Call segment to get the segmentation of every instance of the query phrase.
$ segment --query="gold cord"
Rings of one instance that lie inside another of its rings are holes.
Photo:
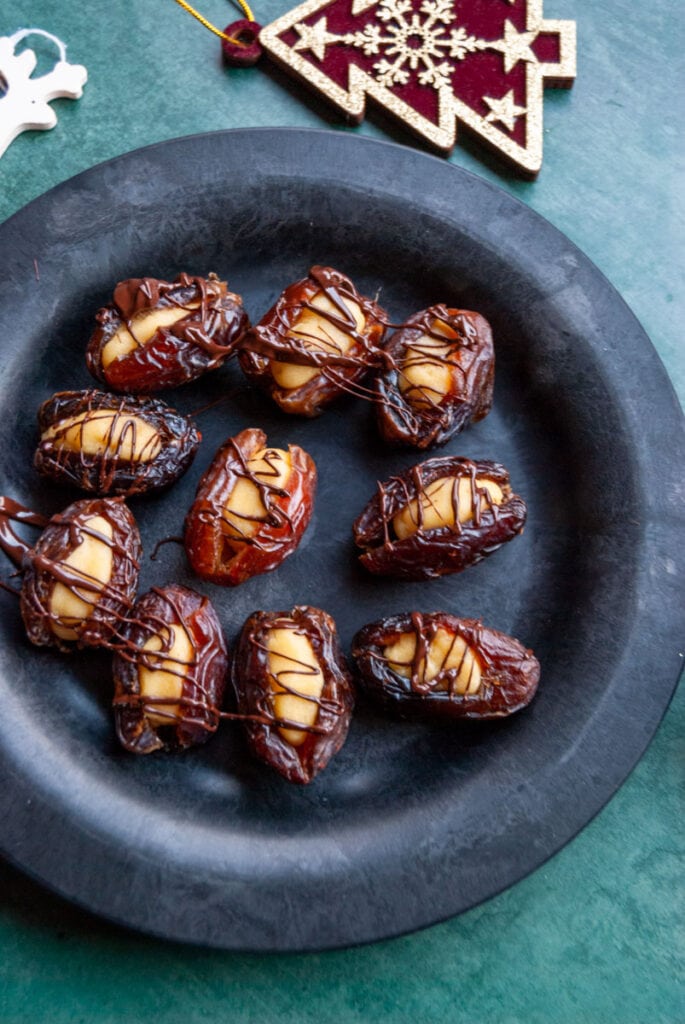
[[[238,3],[245,15],[247,20],[254,22],[255,20],[253,13],[246,0],[237,0]]]
[[[206,28],[220,38],[232,44],[240,46],[245,46],[246,44],[240,40],[230,36],[225,33],[212,24],[185,0],[175,0],[182,8],[194,17]],[[251,9],[245,0],[236,0],[247,18],[250,22],[255,20]]]

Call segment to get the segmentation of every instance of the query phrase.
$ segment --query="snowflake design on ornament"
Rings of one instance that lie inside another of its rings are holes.
[[[542,103],[545,84],[570,85],[575,77],[575,23],[544,18],[541,0],[312,0],[307,0],[260,31],[260,42],[267,53],[339,107],[349,120],[360,121],[365,113],[367,96],[432,144],[449,152],[456,140],[457,124],[463,123],[528,174],[538,173],[542,158]]]
[[[367,56],[382,53],[385,57],[373,65],[377,82],[386,87],[409,84],[411,73],[421,69],[417,77],[419,84],[437,89],[449,87],[454,67],[443,58],[447,55],[461,61],[469,53],[487,48],[490,44],[486,41],[469,35],[463,27],[454,28],[447,36],[445,28],[455,22],[452,0],[423,0],[418,12],[414,12],[411,0],[380,0],[377,10],[378,19],[387,24],[386,35],[380,25],[368,24],[363,30],[340,37],[340,41],[361,49]]]
[[[412,72],[420,71],[417,77],[418,84],[439,90],[450,87],[454,67],[445,58],[461,61],[469,54],[489,48],[498,48],[502,44],[477,38],[460,26],[447,33],[447,27],[456,21],[453,0],[423,0],[418,12],[414,11],[412,0],[380,0],[376,9],[376,16],[386,27],[373,23],[367,24],[363,30],[340,35],[329,32],[327,18],[323,17],[314,25],[298,24],[294,26],[300,38],[292,49],[302,51],[311,51],[320,62],[326,58],[326,47],[337,44],[346,44],[361,50],[366,56],[383,55],[373,66],[375,78],[385,89],[409,84]]]

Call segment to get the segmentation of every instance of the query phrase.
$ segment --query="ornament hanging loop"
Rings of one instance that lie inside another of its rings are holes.
[[[222,53],[226,62],[234,66],[244,67],[256,64],[263,54],[263,50],[259,41],[260,25],[252,19],[242,19],[227,26],[224,32],[242,44],[237,47],[228,39],[222,39]]]
[[[40,36],[49,40],[56,46],[59,52],[61,63],[66,63],[66,48],[63,42],[59,38],[44,30],[37,28],[30,28],[19,30],[9,37],[9,42],[12,44],[14,52],[19,43],[29,36]]]
[[[258,41],[259,34],[261,27],[255,20],[251,9],[246,0],[235,0],[245,14],[245,18],[233,23],[222,31],[210,22],[186,0],[175,0],[175,2],[202,24],[206,28],[222,40],[222,52],[227,63],[239,66],[250,66],[256,63],[262,55],[262,48]]]

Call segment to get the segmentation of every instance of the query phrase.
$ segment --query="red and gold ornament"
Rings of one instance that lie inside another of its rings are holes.
[[[255,58],[260,48],[358,123],[364,118],[367,96],[436,148],[448,152],[455,146],[459,124],[468,128],[525,174],[537,175],[543,161],[543,93],[545,85],[570,87],[576,75],[576,34],[574,21],[544,19],[541,0],[307,0],[260,30],[248,9],[247,20],[230,25],[225,34],[237,37],[223,42],[225,57],[235,63],[253,63],[253,59],[240,59],[242,49]]]

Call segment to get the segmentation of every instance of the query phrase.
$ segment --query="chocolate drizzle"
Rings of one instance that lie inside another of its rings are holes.
[[[501,507],[493,500],[487,488],[478,484],[479,473],[477,463],[461,457],[454,473],[436,476],[429,472],[430,479],[425,476],[429,463],[419,464],[408,470],[408,480],[405,476],[393,477],[388,485],[378,482],[378,493],[382,517],[384,546],[389,547],[398,539],[393,533],[393,519],[398,514],[397,497],[393,492],[393,483],[397,480],[397,488],[401,490],[404,500],[400,500],[399,509],[409,507],[412,502],[416,502],[415,533],[424,536],[437,529],[450,531],[460,536],[466,527],[462,521],[462,504],[460,494],[460,481],[466,478],[469,482],[466,522],[472,520],[475,527],[480,528],[485,515],[489,513],[496,522],[499,517]],[[439,513],[429,491],[430,485],[442,479],[450,481],[450,516],[446,519],[440,515],[440,526],[426,527],[425,522],[427,507]]]
[[[117,396],[94,390],[58,392],[40,406],[38,417],[41,440],[34,456],[34,465],[41,474],[59,482],[68,482],[84,490],[104,495],[117,494],[128,496],[168,486],[181,476],[191,464],[202,438],[192,421],[157,399]],[[85,430],[99,421],[108,425],[102,443],[96,452],[86,452]],[[152,432],[143,444],[138,438],[141,425],[146,425]]]
[[[149,557],[151,561],[156,561],[158,557],[160,548],[169,544],[174,543],[183,546],[184,544],[184,540],[183,536],[170,535],[157,541],[153,550]]]
[[[116,689],[113,701],[117,731],[121,743],[129,752],[146,754],[158,749],[178,750],[203,742],[218,728],[221,720],[229,720],[276,729],[292,729],[323,737],[331,734],[340,715],[345,714],[346,704],[339,696],[308,697],[278,678],[279,690],[313,702],[325,712],[323,724],[307,724],[274,715],[275,691],[257,695],[256,709],[249,712],[232,712],[220,710],[227,665],[226,649],[217,616],[208,599],[184,586],[172,585],[164,588],[154,588],[137,602],[117,637],[110,645],[115,652],[113,668]],[[177,677],[181,685],[178,701],[168,695],[155,697],[141,692],[140,670],[160,671]],[[182,628],[190,638],[193,648],[192,660],[187,662],[172,655],[174,628]],[[296,668],[287,672],[306,676],[318,671],[316,667],[291,659]],[[303,631],[291,619],[282,617],[273,621],[273,627]],[[144,650],[145,644],[154,637],[160,640],[159,650]],[[268,647],[256,640],[258,647],[268,655]]]
[[[428,460],[378,485],[377,491],[353,525],[355,544],[364,550],[359,560],[372,573],[411,579],[426,579],[460,571],[480,561],[522,531],[526,517],[525,501],[511,491],[508,472],[499,464],[488,461],[475,461],[455,456],[446,456]],[[429,529],[424,526],[424,503],[432,504],[426,493],[431,484],[443,479],[452,480],[451,503],[454,520]],[[393,525],[394,518],[412,503],[416,502],[415,532],[402,538],[397,537]],[[464,478],[470,481],[471,516],[464,522],[459,521],[459,480]],[[490,480],[501,488],[504,498],[498,506],[484,487],[478,484],[478,479]]]
[[[367,369],[383,359],[381,347],[370,337],[367,323],[362,331],[357,330],[356,320],[348,303],[353,302],[360,306],[366,317],[384,324],[385,315],[376,304],[360,295],[350,280],[330,267],[315,266],[310,269],[308,277],[290,286],[285,290],[274,308],[242,340],[240,348],[274,359],[299,365],[320,368],[327,366],[360,367]],[[343,352],[338,343],[332,339],[326,341],[298,326],[297,322],[303,312],[313,313],[353,339],[350,354]],[[312,300],[321,293],[334,305],[336,312],[324,309],[314,304]]]
[[[323,407],[346,390],[358,393],[355,386],[373,368],[384,363],[382,343],[387,317],[383,310],[373,301],[361,295],[347,277],[330,267],[311,267],[308,277],[289,286],[258,324],[246,333],[239,345],[239,361],[248,378],[268,393],[286,411],[308,416],[317,416]],[[273,375],[273,362],[312,367],[320,372],[296,388],[282,388]],[[326,341],[299,324],[300,318],[307,313],[314,315],[319,322],[325,321],[352,340],[346,352],[332,335]],[[350,303],[358,305],[365,321],[359,330]],[[334,308],[324,310],[314,303],[318,296],[325,296]]]
[[[404,717],[483,718],[498,718],[514,713],[527,705],[536,693],[541,668],[533,653],[516,640],[473,619],[461,619],[444,612],[425,614],[414,612],[393,616],[365,626],[353,639],[352,651],[364,690],[386,708]],[[459,637],[466,646],[464,658],[469,650],[482,671],[477,692],[458,692],[456,683],[464,661],[451,669],[440,669],[429,682],[424,679],[424,668],[428,652],[439,629],[454,637],[453,645]],[[385,650],[407,633],[413,636],[415,647],[409,678],[393,668]]]
[[[331,267],[311,267],[308,277],[289,286],[261,321],[245,334],[239,345],[239,361],[248,378],[268,393],[284,411],[309,416],[319,415],[323,407],[343,392],[375,403],[380,432],[386,440],[423,448],[444,443],[468,423],[484,418],[493,403],[494,353],[489,323],[477,313],[449,308],[441,303],[414,315],[402,324],[394,324],[376,303],[360,295],[349,279]],[[409,382],[409,367],[449,368],[449,384],[439,398],[423,385]],[[317,371],[308,381],[290,388],[280,385],[274,373],[274,363],[310,367]],[[302,314],[313,314],[319,323],[324,320],[351,340],[345,352],[331,334],[327,342],[317,333],[308,333]],[[365,323],[359,330],[351,306],[352,301],[361,308]],[[320,295],[328,299],[333,309],[323,309],[315,302]],[[372,370],[376,377],[371,387],[364,386],[363,378]],[[397,329],[388,343],[382,341],[387,328]]]
[[[206,740],[224,719],[242,722],[252,751],[291,781],[309,783],[344,744],[355,696],[332,618],[319,609],[298,605],[289,612],[256,612],[245,623],[231,669],[238,710],[221,710],[229,656],[216,613],[206,597],[177,584],[151,590],[134,605],[142,546],[134,520],[120,498],[79,501],[49,521],[8,498],[0,498],[0,546],[22,570],[21,611],[30,641],[68,651],[78,647],[106,647],[114,652],[114,711],[118,736],[127,750],[181,749]],[[491,407],[494,359],[489,325],[478,314],[436,305],[395,326],[375,302],[360,295],[351,281],[333,268],[314,266],[306,278],[288,287],[262,321],[251,330],[239,297],[212,273],[207,279],[180,274],[173,283],[146,277],[119,282],[110,305],[100,310],[87,353],[89,371],[115,389],[131,394],[179,385],[217,367],[237,351],[247,376],[268,392],[284,410],[312,416],[341,393],[374,401],[383,437],[422,448],[443,443],[466,424],[484,417]],[[523,530],[526,504],[511,491],[507,470],[495,463],[450,457],[427,461],[382,484],[353,527],[363,563],[370,571],[418,580],[463,570]],[[532,698],[539,675],[538,661],[516,641],[473,620],[414,612],[365,627],[355,639],[355,652],[366,687],[387,705],[464,717],[494,717],[516,711]],[[231,586],[276,567],[297,546],[310,520],[316,481],[315,464],[301,448],[289,447],[290,469],[284,484],[281,459],[260,430],[246,430],[225,442],[201,481],[185,525],[185,545],[194,571],[206,580]],[[40,407],[42,436],[34,461],[40,473],[96,493],[129,495],[171,483],[189,466],[201,437],[191,422],[154,399],[119,397],[92,390],[56,394]],[[104,579],[67,562],[88,538],[111,551],[111,570]],[[277,629],[307,638],[315,662],[275,648],[268,638]],[[428,487],[450,479],[450,514],[438,526],[426,523],[428,508],[437,511]],[[278,385],[273,365],[306,367],[315,371],[303,385],[287,388]],[[244,481],[256,489],[263,512],[228,505],[233,489]],[[183,315],[144,339],[146,313],[174,308]],[[278,703],[290,697],[314,707],[312,722],[277,714]],[[385,651],[404,632],[414,637],[410,661],[400,662]],[[452,635],[431,678],[425,669],[440,628]],[[105,420],[101,449],[91,456],[84,439],[87,427]],[[17,536],[12,522],[45,528],[34,548]],[[415,507],[415,530],[398,536],[397,515]],[[111,352],[121,353],[104,367],[103,350],[121,329]],[[494,500],[483,479],[501,486],[503,503]],[[314,677],[322,680],[320,693],[301,692]],[[54,602],[56,588],[65,588],[73,602]],[[112,535],[92,525],[96,516],[107,520]],[[460,503],[469,500],[469,515],[460,517]],[[384,345],[385,330],[395,327],[396,334]],[[420,372],[432,368],[444,373],[433,378]],[[468,499],[458,484],[469,481]],[[152,432],[140,439],[143,422]],[[250,462],[259,451],[260,469]]]
[[[468,680],[465,689],[470,690],[475,665],[472,646],[465,644],[458,663],[448,670],[447,665],[461,635],[458,629],[453,630],[450,646],[443,651],[442,660],[433,678],[429,680],[426,669],[428,657],[441,623],[433,616],[425,616],[418,612],[412,612],[410,616],[411,628],[414,640],[414,651],[410,661],[405,664],[408,669],[411,688],[415,693],[427,693],[440,688],[445,689],[451,700],[458,695],[457,683],[470,655],[471,661]],[[391,665],[391,659],[375,651],[370,652],[371,657],[381,660],[387,665]],[[442,680],[446,680],[446,686],[441,686]],[[393,658],[393,664],[397,663]]]
[[[96,315],[97,326],[90,340],[86,355],[87,367],[95,377],[117,390],[131,393],[152,392],[182,384],[218,367],[234,353],[237,342],[249,325],[240,296],[229,291],[226,284],[211,273],[208,278],[194,277],[182,272],[172,283],[152,278],[130,279],[119,283],[115,288],[112,304],[101,309]],[[187,314],[169,326],[159,328],[147,342],[137,340],[136,333],[138,320],[144,313],[174,306]],[[102,361],[103,349],[123,325],[137,344],[133,350],[104,367]]]
[[[26,560],[32,550],[31,546],[19,537],[11,526],[12,521],[43,528],[47,525],[48,519],[44,516],[36,513],[8,497],[0,496],[0,546],[16,566],[20,569],[24,567]]]
[[[316,469],[309,455],[297,446],[289,446],[291,467],[286,488],[278,487],[252,470],[248,462],[256,452],[265,450],[264,459],[275,477],[279,476],[275,461],[266,448],[266,435],[259,429],[248,429],[224,442],[200,482],[195,500],[186,518],[185,529],[186,550],[193,569],[200,577],[225,585],[237,585],[253,575],[273,570],[296,548],[310,520],[316,486]],[[239,480],[247,480],[257,488],[265,512],[258,515],[244,514],[232,508],[228,517],[227,502]],[[256,532],[249,529],[251,524],[257,524]]]
[[[323,736],[329,735],[333,730],[336,719],[344,712],[344,704],[338,696],[326,697],[323,693],[318,696],[303,693],[296,684],[289,684],[284,681],[285,676],[298,676],[304,679],[317,676],[320,670],[319,666],[296,658],[289,654],[280,653],[279,657],[287,662],[289,667],[275,673],[269,671],[269,675],[276,684],[257,698],[260,718],[269,726],[281,729],[292,729]],[[274,708],[276,699],[283,693],[289,694],[316,705],[317,713],[323,709],[327,712],[325,724],[306,724],[276,716]],[[310,639],[309,632],[291,617],[284,615],[272,618],[269,630],[287,630]],[[250,635],[250,642],[268,658],[271,651],[267,644],[253,631]]]
[[[153,588],[137,602],[112,646],[116,652],[113,665],[115,684],[114,708],[117,733],[123,746],[133,753],[148,753],[159,748],[180,749],[202,742],[217,729],[222,715],[220,709],[228,664],[227,649],[216,613],[208,598],[186,587],[171,585],[164,588]],[[179,678],[180,694],[178,700],[168,696],[153,697],[141,691],[140,669],[159,671]],[[175,629],[183,629],[190,643],[192,655],[189,663],[173,656],[172,652]],[[159,641],[159,650],[144,649],[145,644],[155,637]]]
[[[182,272],[172,283],[153,278],[131,279],[118,283],[113,294],[113,305],[133,338],[142,348],[146,343],[136,339],[136,315],[169,306],[184,310],[188,318],[178,322],[180,326],[172,325],[172,331],[177,337],[182,338],[201,348],[214,359],[223,359],[232,352],[233,346],[221,343],[214,338],[221,337],[222,315],[221,303],[228,297],[227,284],[219,280],[216,275],[210,274],[208,278],[195,277]],[[99,321],[103,310],[95,316]]]
[[[78,502],[49,520],[7,497],[0,499],[0,544],[25,574],[20,596],[22,614],[29,638],[36,644],[55,646],[66,652],[77,646],[106,647],[114,652],[115,694],[113,704],[118,736],[123,746],[133,753],[148,753],[159,748],[181,749],[204,741],[224,719],[240,721],[254,727],[301,730],[316,737],[339,739],[339,719],[351,710],[350,695],[339,695],[340,654],[331,619],[314,609],[296,609],[309,624],[315,620],[320,627],[315,637],[324,657],[334,661],[326,665],[326,688],[319,697],[307,697],[279,677],[278,689],[316,702],[320,714],[311,726],[274,715],[273,692],[259,694],[254,709],[232,712],[220,710],[229,658],[219,622],[208,598],[178,585],[152,589],[131,608],[137,581],[140,544],[134,522],[121,499],[95,499]],[[112,570],[107,580],[68,564],[69,557],[87,537],[106,545],[113,551]],[[140,671],[159,672],[179,678],[179,693],[153,696],[142,691]],[[86,616],[60,616],[52,608],[55,585],[62,585],[75,597],[92,607]],[[10,525],[12,520],[46,528],[33,548],[16,536]],[[188,660],[173,654],[175,629],[183,629],[193,652]],[[293,660],[290,674],[306,675],[317,670],[314,666]],[[303,629],[292,620],[279,615],[273,628]],[[97,516],[112,525],[112,537],[91,524]],[[159,642],[155,648],[144,648],[153,637]],[[61,634],[65,629],[75,633],[71,640]],[[257,640],[257,647],[268,656],[268,649]]]
[[[66,652],[76,647],[96,647],[107,646],[120,628],[134,599],[138,578],[141,544],[135,520],[120,498],[86,499],[75,503],[49,521],[34,548],[27,548],[23,555],[24,576],[20,600],[21,613],[29,639],[38,646],[55,646]],[[91,537],[112,550],[112,566],[109,578],[104,580],[67,564],[67,559],[81,544],[85,537]],[[52,605],[55,587],[59,583],[78,600],[92,606],[88,614],[62,617],[54,611]],[[111,537],[95,528],[89,522],[99,516],[109,523],[112,529]],[[74,633],[73,638],[58,635],[57,631]]]
[[[248,742],[255,756],[269,764],[291,782],[309,783],[340,748],[347,736],[354,700],[350,675],[340,647],[334,622],[324,611],[306,606],[297,606],[289,612],[255,612],[245,623],[235,653],[231,677],[238,704],[238,713],[243,716]],[[269,664],[270,650],[268,642],[269,634],[276,629],[290,630],[306,637],[314,654],[315,665],[281,653],[289,667],[273,676]],[[285,693],[313,702],[317,709],[316,720],[310,725],[276,716],[275,701]],[[296,683],[285,682],[284,675],[306,678],[320,671],[323,675],[323,688],[319,697],[301,693]],[[295,730],[306,734],[304,741],[295,747],[282,734],[284,730]]]
[[[490,411],[493,397],[494,371],[494,351],[489,323],[477,313],[436,305],[416,314],[397,330],[386,345],[387,360],[385,369],[379,372],[375,382],[378,426],[384,440],[423,449],[445,443],[469,423],[479,421]],[[443,370],[449,368],[448,382],[445,392],[438,395],[434,389],[412,382],[409,375],[418,368]]]
[[[230,525],[231,531],[237,531],[239,544],[247,544],[265,550],[265,541],[260,536],[260,530],[253,534],[249,532],[247,525],[243,529],[235,523],[235,519],[241,520],[246,524],[255,524],[283,529],[291,536],[294,529],[293,518],[277,499],[289,499],[289,492],[287,488],[278,487],[267,478],[279,479],[278,458],[275,452],[265,449],[262,458],[268,468],[260,471],[259,475],[250,469],[248,456],[234,438],[230,438],[227,443],[234,454],[237,465],[233,471],[238,479],[245,479],[257,488],[261,502],[265,510],[262,515],[248,515],[236,509],[231,509],[231,519],[226,519],[226,504],[215,501],[207,508],[197,513],[204,522],[217,516]]]

